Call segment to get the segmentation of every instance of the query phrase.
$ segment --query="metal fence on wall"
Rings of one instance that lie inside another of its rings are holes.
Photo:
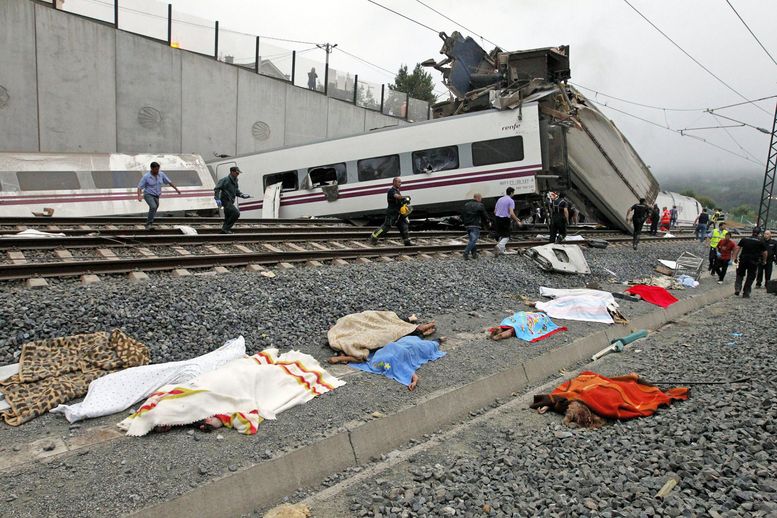
[[[264,38],[220,26],[219,21],[213,21],[174,11],[171,4],[164,4],[154,0],[51,0],[54,8],[113,24],[118,29],[152,38],[171,46],[211,57],[219,61],[251,70],[258,74],[271,77],[386,115],[410,121],[426,120],[430,118],[430,107],[428,102],[410,97],[404,93],[391,90],[386,83],[371,82],[360,78],[358,74],[330,66],[328,50],[319,44],[293,50],[271,43],[276,38]]]

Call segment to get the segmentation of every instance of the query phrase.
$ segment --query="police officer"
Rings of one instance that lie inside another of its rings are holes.
[[[224,222],[221,232],[223,234],[232,234],[231,228],[240,217],[240,212],[235,203],[237,196],[244,199],[250,196],[241,192],[238,186],[238,177],[241,172],[237,166],[232,166],[229,175],[219,180],[214,189],[214,195],[217,206],[224,208]]]
[[[565,239],[567,231],[567,224],[569,220],[569,204],[565,197],[564,191],[556,193],[551,193],[551,200],[550,243],[560,242]]]
[[[640,198],[638,203],[631,206],[627,212],[626,219],[632,222],[633,230],[633,249],[637,249],[643,225],[651,209],[646,203],[646,198]]]
[[[403,196],[400,190],[401,184],[401,177],[395,177],[392,182],[392,186],[387,192],[387,207],[383,225],[373,232],[370,239],[372,244],[376,244],[379,238],[385,234],[395,224],[402,237],[405,246],[412,246],[409,236],[409,225],[407,217],[401,213],[403,206],[408,205],[411,198]]]
[[[756,274],[759,264],[765,263],[767,255],[767,250],[765,242],[760,237],[761,228],[755,226],[750,237],[744,237],[739,241],[738,246],[733,255],[733,262],[737,264],[735,286],[735,295],[739,295],[741,290],[743,298],[749,298],[753,282],[756,278]]]

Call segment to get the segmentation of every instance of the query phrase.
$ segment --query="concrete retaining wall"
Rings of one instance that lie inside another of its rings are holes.
[[[406,122],[267,77],[190,52],[171,48],[162,42],[116,29],[110,25],[54,9],[47,3],[30,0],[1,0],[0,9],[0,151],[168,153],[197,153],[210,160],[214,153],[235,155],[300,144],[328,137],[339,137]]]
[[[414,439],[460,420],[470,412],[489,405],[494,401],[558,375],[559,370],[589,362],[592,355],[609,345],[611,341],[641,329],[655,330],[673,320],[731,295],[731,286],[722,286],[684,299],[665,309],[657,309],[634,319],[626,326],[612,326],[509,368],[460,387],[435,393],[411,407],[377,420],[367,422],[308,445],[273,460],[221,478],[171,500],[136,512],[133,516],[152,517],[174,515],[224,516],[249,514],[258,508],[269,507],[301,487],[316,485],[329,475],[357,465],[369,462],[370,458],[384,454]]]

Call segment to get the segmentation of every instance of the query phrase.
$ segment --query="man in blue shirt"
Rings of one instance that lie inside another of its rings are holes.
[[[162,187],[165,184],[169,185],[180,195],[180,191],[170,180],[165,173],[160,171],[160,165],[156,162],[150,163],[150,172],[145,173],[138,184],[137,191],[138,202],[145,200],[149,207],[146,226],[146,229],[151,230],[153,226],[154,219],[159,206],[159,199],[161,195]]]

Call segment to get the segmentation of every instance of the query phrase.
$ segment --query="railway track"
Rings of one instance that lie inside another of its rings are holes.
[[[292,268],[297,265],[321,266],[325,263],[342,264],[352,261],[366,263],[376,260],[411,260],[415,258],[431,259],[435,255],[461,252],[466,242],[465,234],[457,232],[457,237],[432,232],[427,235],[414,234],[415,246],[406,247],[389,237],[376,247],[367,244],[364,230],[354,233],[350,230],[337,235],[329,231],[314,233],[315,240],[302,239],[306,234],[263,233],[232,235],[201,235],[193,236],[171,235],[132,236],[133,242],[114,239],[113,247],[94,244],[94,236],[81,236],[61,238],[69,243],[67,248],[52,246],[51,238],[37,238],[37,242],[29,246],[45,246],[56,253],[57,260],[31,261],[17,249],[4,248],[9,262],[0,265],[0,280],[37,280],[30,285],[45,284],[41,278],[53,277],[92,276],[110,274],[135,273],[134,277],[142,279],[146,271],[174,270],[180,275],[189,274],[188,269],[205,269],[248,266],[251,270],[262,270],[269,266]],[[137,239],[157,240],[154,244],[169,243],[172,247],[163,254],[152,251]],[[508,246],[512,249],[524,249],[547,243],[545,241],[524,240],[511,242]],[[75,256],[70,252],[77,248],[100,246],[94,254]],[[607,239],[613,244],[630,243],[631,237],[616,237]],[[229,250],[206,244],[208,239],[216,239],[219,244],[232,246]],[[183,247],[187,239],[201,249],[194,252]],[[242,244],[247,238],[256,239],[254,249]],[[134,256],[117,255],[115,247],[119,250],[130,251]],[[491,255],[487,241],[482,245],[484,255]],[[644,241],[666,241],[668,238],[643,238]],[[689,235],[670,239],[690,240],[693,236]],[[1,239],[0,246],[10,246]]]

